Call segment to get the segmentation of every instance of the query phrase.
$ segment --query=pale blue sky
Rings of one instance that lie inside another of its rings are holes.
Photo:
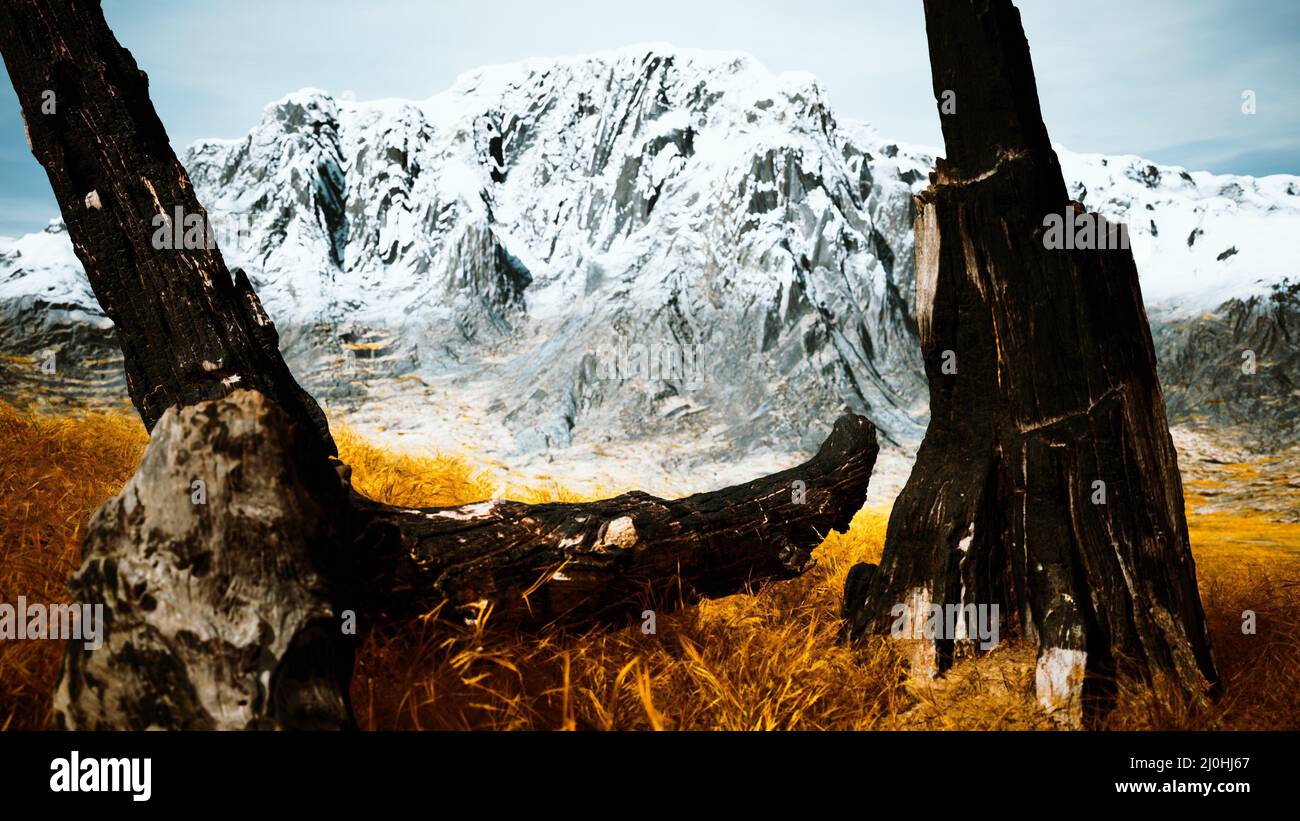
[[[476,66],[542,56],[580,53],[650,41],[751,52],[772,70],[808,70],[822,79],[839,117],[867,120],[894,139],[936,145],[941,141],[932,99],[921,0],[493,0],[365,0],[104,0],[109,24],[150,76],[153,100],[178,150],[198,137],[237,137],[256,124],[264,104],[304,85],[355,93],[359,99],[390,97],[424,98],[449,86],[457,75]],[[1300,172],[1300,1],[1284,0],[1019,0],[1034,58],[1047,124],[1054,139],[1076,151],[1141,154],[1157,161],[1222,172],[1257,174]],[[0,235],[12,235],[38,229],[58,213],[43,173],[26,147],[16,98],[6,79],[0,86]],[[1247,88],[1257,93],[1258,114],[1242,115],[1241,94]]]

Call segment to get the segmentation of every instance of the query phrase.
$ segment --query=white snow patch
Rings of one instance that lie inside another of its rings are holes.
[[[1035,674],[1037,700],[1059,724],[1071,727],[1080,727],[1082,723],[1082,688],[1087,657],[1085,651],[1053,647],[1048,647],[1040,652]]]

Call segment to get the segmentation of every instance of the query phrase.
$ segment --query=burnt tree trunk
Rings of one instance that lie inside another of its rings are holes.
[[[893,507],[880,566],[860,565],[849,575],[844,610],[848,637],[887,633],[910,643],[913,675],[933,677],[976,643],[972,607],[998,607],[1002,636],[1018,634],[1038,646],[1037,699],[1064,725],[1079,726],[1086,704],[1103,706],[1113,676],[1133,676],[1199,699],[1217,683],[1190,549],[1176,453],[1171,440],[1136,268],[1129,249],[1056,248],[1046,217],[1094,219],[1070,200],[1041,116],[1029,51],[1016,9],[1009,0],[925,0],[935,99],[939,100],[947,157],[937,160],[930,187],[916,199],[917,314],[931,397],[931,421],[909,481]],[[935,605],[944,607],[944,619],[926,625]]]
[[[99,649],[70,646],[56,705],[69,727],[317,727],[350,725],[346,693],[351,646],[328,626],[353,607],[364,621],[425,613],[441,604],[484,606],[527,625],[615,620],[647,600],[664,609],[700,595],[723,595],[806,571],[813,549],[834,529],[844,530],[863,502],[878,449],[874,428],[862,417],[843,417],[817,456],[801,467],[733,488],[670,502],[638,493],[596,503],[534,506],[503,502],[427,511],[387,508],[352,491],[320,408],[295,382],[279,353],[275,329],[242,273],[232,279],[214,242],[157,248],[153,236],[176,215],[207,220],[148,97],[147,78],[113,36],[97,3],[62,0],[8,0],[0,6],[0,47],[19,98],[33,153],[46,169],[79,259],[122,344],[132,399],[153,436],[139,474],[93,521],[74,589],[111,607],[110,635]],[[201,506],[190,501],[199,480],[208,501]]]
[[[109,30],[98,3],[67,0],[8,0],[0,5],[0,51],[19,100],[30,148],[46,171],[78,257],[99,303],[117,328],[131,399],[150,431],[166,409],[222,397],[234,389],[255,389],[282,405],[291,416],[314,427],[330,454],[335,451],[325,418],[315,401],[296,383],[279,352],[276,333],[242,270],[231,276],[211,234],[208,219],[150,101],[147,76]],[[155,237],[159,230],[182,237],[181,247],[157,247]]]

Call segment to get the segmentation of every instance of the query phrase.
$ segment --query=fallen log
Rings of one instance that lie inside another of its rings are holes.
[[[346,680],[351,651],[329,624],[349,609],[368,621],[433,610],[442,602],[487,606],[526,625],[603,622],[646,600],[666,609],[699,596],[740,592],[763,580],[789,578],[810,568],[812,551],[832,529],[844,530],[864,500],[877,449],[874,427],[860,417],[841,418],[818,455],[801,467],[733,488],[673,501],[638,493],[587,504],[529,506],[507,502],[430,511],[391,509],[351,490],[321,410],[294,380],[278,351],[276,333],[246,277],[230,274],[207,230],[207,220],[149,99],[147,78],[108,28],[98,3],[63,0],[14,0],[0,4],[0,48],[21,105],[33,153],[46,170],[79,259],[122,344],[132,400],[153,436],[140,473],[93,521],[74,591],[111,607],[110,635],[101,649],[70,646],[56,703],[64,727],[349,727]],[[151,238],[178,210],[199,220],[203,242],[156,245]],[[186,470],[212,477],[206,505],[191,504]]]
[[[370,547],[362,553],[384,559],[368,590],[381,595],[381,609],[425,610],[440,600],[468,606],[484,596],[515,611],[528,624],[585,622],[641,614],[628,603],[637,601],[669,603],[738,592],[755,583],[796,577],[813,566],[812,552],[832,530],[845,531],[864,501],[878,449],[874,426],[858,415],[842,416],[817,454],[801,466],[729,488],[667,501],[639,491],[591,503],[530,505],[502,500],[448,509],[406,510],[358,501],[372,535],[388,533],[388,547]]]
[[[854,568],[845,590],[845,636],[892,635],[910,644],[914,676],[936,676],[960,653],[976,651],[968,608],[955,623],[935,632],[924,623],[934,607],[986,608],[1000,617],[1002,637],[1018,635],[1038,645],[1036,686],[1039,702],[1064,725],[1080,726],[1085,706],[1106,708],[1114,676],[1161,684],[1193,701],[1210,692],[1217,683],[1190,548],[1176,453],[1170,436],[1134,257],[1126,247],[1056,246],[1047,225],[1087,217],[1099,228],[1107,224],[1070,200],[1041,116],[1030,56],[1018,12],[1009,0],[925,0],[935,98],[942,107],[946,156],[937,160],[930,187],[916,198],[917,315],[930,389],[932,419],[911,475],[892,511],[880,565]]]

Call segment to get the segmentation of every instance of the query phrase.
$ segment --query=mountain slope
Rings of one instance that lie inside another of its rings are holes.
[[[637,441],[700,444],[690,454],[664,448],[654,459],[726,462],[738,452],[784,454],[813,449],[840,410],[872,417],[886,441],[905,448],[924,430],[926,397],[913,318],[912,194],[923,186],[933,158],[926,150],[889,143],[866,125],[838,122],[816,80],[804,74],[772,75],[746,55],[653,47],[479,69],[427,101],[346,102],[309,88],[275,102],[245,139],[196,143],[184,159],[230,264],[245,267],[280,330],[286,356],[307,387],[333,407],[385,426],[417,430],[469,416],[491,424],[465,434],[510,459]],[[1296,266],[1277,239],[1300,229],[1300,179],[1224,177],[1149,164],[1141,159],[1059,151],[1072,194],[1111,219],[1127,222],[1162,349],[1162,377],[1168,385],[1199,379],[1183,335],[1158,332],[1165,321],[1185,324],[1229,301],[1262,298]],[[58,225],[0,246],[0,316],[9,352],[29,357],[62,347],[63,376],[92,386],[105,381],[109,333]],[[52,383],[38,373],[8,369],[0,378],[4,393]]]

